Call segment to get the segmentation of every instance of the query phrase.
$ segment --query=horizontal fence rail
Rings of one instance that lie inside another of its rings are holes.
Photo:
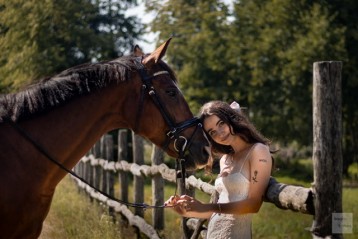
[[[85,164],[89,163],[92,167],[97,166],[101,166],[103,170],[110,171],[108,172],[118,173],[119,171],[128,172],[136,176],[140,176],[151,177],[159,175],[164,179],[169,182],[176,183],[175,169],[171,169],[164,163],[157,166],[139,165],[135,163],[129,163],[126,161],[114,162],[110,162],[104,159],[96,158],[92,154],[87,156],[82,157],[80,162]],[[186,179],[186,188],[192,187],[200,190],[210,195],[215,192],[214,186],[199,179],[192,175]]]

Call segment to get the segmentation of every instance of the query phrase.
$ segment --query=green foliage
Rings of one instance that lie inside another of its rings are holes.
[[[333,0],[326,0],[330,12],[337,16],[334,22],[335,25],[345,27],[346,31],[342,37],[345,39],[345,47],[348,57],[343,62],[342,89],[343,111],[342,118],[344,138],[343,139],[343,152],[344,162],[343,169],[346,174],[349,166],[353,162],[358,163],[358,156],[356,152],[358,147],[357,143],[358,133],[358,99],[356,95],[358,91],[358,67],[357,69],[358,61],[358,31],[357,24],[358,20],[356,14],[358,10],[358,2],[353,0],[345,0],[341,1]]]
[[[310,1],[253,1],[241,1],[235,5],[236,19],[233,23],[232,32],[233,43],[236,47],[236,54],[240,60],[242,67],[237,69],[237,74],[245,76],[247,95],[247,100],[252,118],[265,134],[278,139],[283,142],[289,142],[297,139],[302,145],[311,143],[312,121],[312,102],[311,98],[312,92],[312,66],[315,61],[335,59],[345,59],[344,38],[340,38],[346,28],[332,27],[332,22],[335,16],[330,16],[325,7]]]
[[[294,178],[294,181],[299,182],[300,180],[301,184],[299,185],[306,185],[306,184],[302,182],[306,181],[313,182],[313,172],[312,161],[313,160],[309,159],[307,160],[292,160],[287,162],[279,161],[281,160],[276,160],[275,159],[276,169],[273,174],[274,178],[275,177]],[[292,182],[288,182],[286,183],[292,184]]]
[[[131,47],[134,39],[138,37],[142,27],[136,23],[136,17],[124,18],[124,11],[135,1],[121,1],[101,0],[95,1],[87,0],[73,1],[69,0],[55,1],[18,0],[8,1],[0,0],[0,9],[0,49],[2,53],[0,57],[0,90],[4,92],[16,89],[25,84],[31,83],[35,79],[54,74],[69,67],[86,62],[110,59],[122,55],[123,50]]]
[[[247,107],[249,116],[264,135],[276,142],[286,145],[296,140],[302,146],[312,145],[312,75],[313,63],[319,61],[343,61],[342,89],[343,93],[343,120],[344,136],[343,141],[344,159],[344,172],[347,172],[348,164],[358,161],[358,157],[355,153],[358,130],[358,107],[356,95],[358,84],[357,58],[358,54],[358,36],[356,12],[358,11],[358,3],[352,0],[338,1],[333,0],[317,1],[302,0],[296,1],[277,0],[273,1],[249,0],[233,0],[233,9],[229,8],[220,0],[201,1],[179,0],[169,0],[162,6],[156,1],[148,1],[146,9],[157,11],[157,17],[150,25],[153,31],[159,32],[159,44],[173,34],[173,44],[168,52],[167,59],[174,66],[186,98],[194,113],[206,101],[217,99],[227,101],[237,100],[243,106]]]
[[[348,169],[348,174],[351,179],[358,181],[358,163],[356,162],[352,164],[351,164]]]
[[[151,3],[147,3],[148,9],[154,9],[158,11],[158,15],[151,26],[153,31],[160,31],[159,38],[160,43],[169,37],[174,36],[173,43],[170,49],[168,49],[167,59],[174,68],[180,81],[181,87],[193,111],[196,112],[203,103],[211,99],[222,98],[227,100],[235,98],[231,95],[239,93],[229,89],[234,85],[233,79],[229,79],[228,74],[234,66],[224,62],[227,51],[227,41],[226,37],[223,33],[228,31],[228,9],[226,5],[216,0],[202,0],[198,1],[180,0],[170,0],[165,3],[163,7]]]

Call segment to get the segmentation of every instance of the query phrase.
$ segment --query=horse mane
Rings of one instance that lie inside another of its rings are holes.
[[[24,90],[16,93],[0,95],[0,123],[7,119],[15,122],[20,120],[29,118],[34,115],[45,112],[53,108],[61,105],[77,97],[88,94],[99,89],[106,87],[111,82],[116,81],[117,83],[129,80],[132,72],[137,70],[143,66],[132,56],[125,56],[112,61],[96,63],[90,63],[77,66],[68,69],[52,77],[44,78],[37,83],[30,86]],[[171,74],[172,78],[176,81],[173,71],[161,60],[160,65]]]

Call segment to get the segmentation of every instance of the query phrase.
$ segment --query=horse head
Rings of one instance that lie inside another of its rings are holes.
[[[185,166],[189,169],[204,167],[207,163],[209,155],[208,150],[209,143],[205,135],[201,124],[198,119],[194,117],[182,93],[178,87],[174,72],[169,67],[162,59],[166,52],[168,46],[171,38],[154,51],[153,53],[145,55],[138,46],[135,47],[133,54],[143,66],[139,72],[138,76],[142,85],[138,90],[137,94],[141,95],[138,109],[137,110],[135,123],[132,128],[136,133],[145,137],[163,149],[169,155],[173,157],[185,159]]]

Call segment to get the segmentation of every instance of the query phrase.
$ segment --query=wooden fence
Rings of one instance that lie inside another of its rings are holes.
[[[128,163],[127,138],[128,131],[123,129],[118,131],[118,144],[117,151],[114,145],[114,140],[112,135],[105,135],[95,145],[87,155],[82,158],[75,168],[75,172],[82,177],[92,185],[110,195],[126,202],[144,203],[144,178],[148,177],[152,178],[152,202],[147,204],[159,206],[164,204],[164,181],[175,183],[176,181],[175,170],[170,168],[164,163],[163,151],[157,147],[153,145],[151,155],[151,165],[144,164],[144,140],[139,136],[132,133],[133,163]],[[164,208],[159,208],[153,209],[152,224],[146,222],[143,218],[143,210],[139,208],[134,209],[134,213],[124,205],[110,199],[95,190],[78,179],[73,177],[81,188],[85,189],[89,196],[108,206],[111,213],[119,213],[127,219],[129,224],[139,229],[144,234],[150,238],[160,238],[157,231],[164,229]],[[215,191],[213,186],[198,179],[191,175],[186,181],[187,187],[196,188],[212,196]],[[131,201],[128,196],[129,180],[129,174],[133,174],[133,189],[134,195]],[[115,178],[118,180],[120,188],[118,194],[114,193]],[[113,151],[118,153],[116,161]]]
[[[314,116],[314,145],[313,150],[314,172],[313,188],[307,188],[279,183],[272,177],[266,193],[265,201],[275,204],[279,208],[314,215],[311,231],[314,238],[342,238],[342,233],[332,234],[331,214],[342,212],[342,163],[341,140],[341,120],[340,79],[341,62],[320,62],[314,64],[314,91],[313,100]],[[129,174],[133,174],[133,181],[134,195],[133,202],[144,203],[144,177],[152,177],[152,200],[150,204],[158,206],[164,204],[164,181],[175,183],[175,171],[164,164],[162,151],[153,145],[151,152],[151,165],[144,164],[144,146],[142,138],[133,134],[132,141],[133,163],[128,163],[128,130],[118,130],[118,146],[114,148],[114,138],[110,135],[105,135],[79,163],[75,168],[75,171],[94,186],[123,201],[133,201],[128,198]],[[143,209],[137,209],[133,212],[127,207],[105,197],[80,181],[76,180],[79,186],[85,189],[90,196],[108,206],[110,213],[119,213],[126,218],[131,225],[150,238],[160,238],[158,231],[164,229],[164,208],[153,209],[152,223],[146,222],[143,218]],[[194,219],[183,219],[183,238],[205,238],[206,231],[203,225],[204,220]],[[187,191],[200,190],[214,197],[215,191],[213,185],[204,182],[190,175],[186,181]],[[119,193],[115,196],[114,187],[115,179],[119,182]],[[326,182],[334,182],[332,187],[326,187]]]

